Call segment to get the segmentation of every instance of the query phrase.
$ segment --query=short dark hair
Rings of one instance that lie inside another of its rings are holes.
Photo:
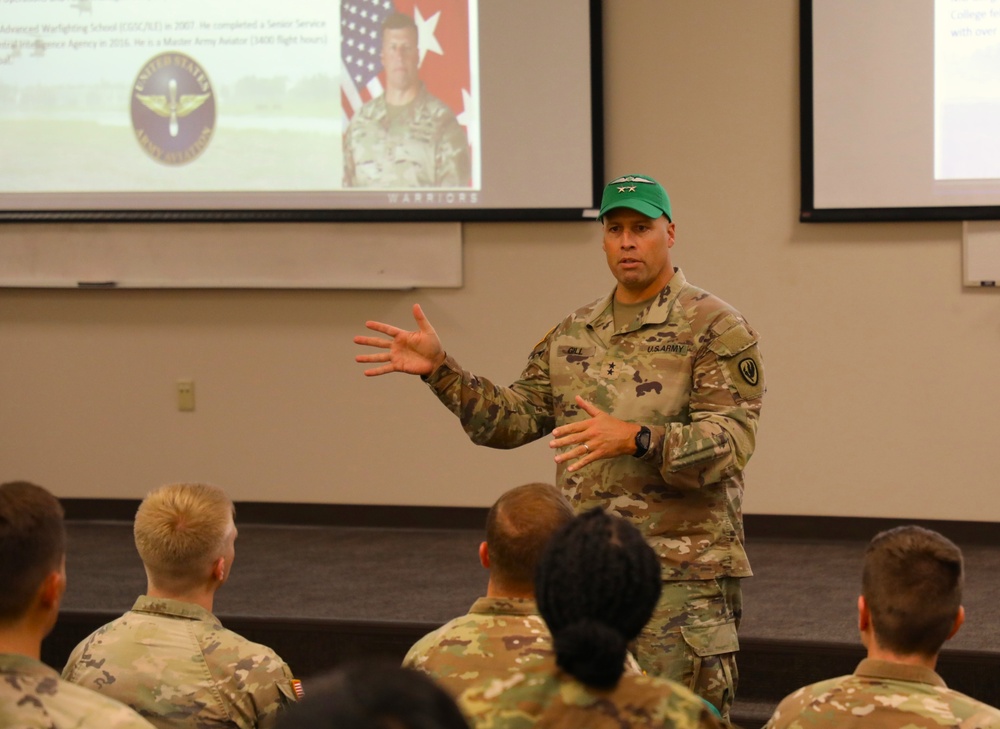
[[[510,489],[498,499],[488,513],[486,525],[486,538],[491,570],[497,581],[508,587],[532,587],[537,566],[544,550],[553,535],[574,518],[574,512],[568,500],[554,485],[543,483],[530,483]]]
[[[628,642],[636,638],[652,615],[662,590],[659,558],[635,527],[623,519],[595,508],[577,517],[552,539],[539,565],[536,580],[536,597],[539,610],[552,635],[558,665],[585,684],[599,688],[614,688],[623,673]]]
[[[57,498],[40,486],[23,481],[0,484],[0,621],[13,621],[25,613],[45,577],[52,572],[59,570],[66,553],[66,537],[63,508]]]
[[[304,700],[293,706],[279,718],[277,729],[312,729],[316,727],[335,727],[339,729],[468,729],[468,723],[452,697],[428,676],[415,670],[403,668],[383,660],[347,663],[333,672],[308,683]]]
[[[872,539],[866,551],[862,579],[862,592],[869,610],[876,639],[881,647],[902,655],[936,656],[949,636],[961,605],[963,578],[963,560],[961,550],[944,536],[930,529],[909,525],[881,532]]]
[[[391,30],[408,29],[419,34],[417,26],[413,18],[405,13],[395,12],[388,15],[384,20],[382,24],[382,31]]]

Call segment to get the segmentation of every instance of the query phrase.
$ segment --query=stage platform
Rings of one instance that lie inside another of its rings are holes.
[[[287,508],[238,508],[236,558],[230,581],[218,594],[215,612],[227,627],[274,648],[301,678],[308,679],[349,658],[379,655],[399,659],[416,639],[467,609],[485,591],[487,576],[477,557],[485,510],[417,510],[422,516],[408,522],[405,509],[395,508],[389,521],[353,507],[329,520],[330,510],[311,509],[311,516],[297,524],[260,523],[290,516]],[[746,729],[760,727],[783,696],[806,683],[851,672],[863,654],[857,635],[856,610],[862,556],[868,537],[901,521],[748,516],[748,549],[755,576],[744,581],[744,616],[740,634],[740,684],[732,720]],[[129,609],[146,582],[132,539],[131,524],[124,516],[135,511],[132,503],[111,508],[69,508],[68,588],[58,626],[43,647],[43,660],[60,670],[74,644],[94,629]],[[1000,541],[996,524],[922,522],[945,533],[963,548],[966,561],[966,624],[943,654],[938,669],[950,686],[993,705],[1000,705],[1000,622]],[[123,519],[72,518],[76,514],[116,514]],[[342,522],[335,525],[300,524],[324,520]]]

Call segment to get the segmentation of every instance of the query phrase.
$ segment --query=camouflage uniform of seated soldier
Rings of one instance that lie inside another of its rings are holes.
[[[154,729],[149,723],[125,705],[60,679],[58,672],[40,662],[41,641],[54,628],[66,583],[65,563],[66,537],[62,508],[57,499],[42,487],[26,482],[11,482],[0,485],[0,727],[22,729]]]
[[[806,686],[782,700],[765,729],[945,729],[949,727],[1000,729],[1000,711],[949,688],[934,669],[943,643],[957,632],[965,619],[962,605],[963,561],[959,548],[937,532],[915,526],[905,526],[877,534],[868,546],[863,567],[862,594],[858,600],[858,626],[868,655],[852,674]]]
[[[224,628],[212,612],[216,592],[228,578],[235,554],[234,504],[220,488],[202,484],[172,484],[153,491],[141,503],[134,523],[135,542],[147,572],[148,594],[139,597],[130,612],[97,630],[74,649],[63,671],[64,678],[127,703],[161,729],[221,728],[240,729],[267,729],[273,726],[281,709],[298,697],[298,683],[276,652]]]
[[[454,619],[421,639],[410,649],[402,664],[430,675],[454,697],[474,726],[490,726],[497,703],[493,701],[478,701],[475,697],[505,695],[504,701],[517,700],[519,714],[526,726],[531,725],[541,708],[542,698],[539,694],[540,677],[556,671],[550,633],[538,613],[534,597],[534,578],[536,566],[547,543],[558,530],[573,519],[574,513],[567,499],[551,484],[529,483],[505,492],[490,509],[486,524],[486,539],[479,546],[480,563],[490,571],[486,595],[476,600],[468,614]]]
[[[627,644],[635,639],[652,614],[661,590],[660,571],[657,556],[636,528],[623,519],[596,508],[577,517],[553,538],[541,559],[536,576],[537,604],[553,638],[557,669],[544,678],[545,702],[534,729],[625,729],[655,727],[678,729],[718,729],[720,724],[716,707],[677,682],[649,675],[630,675],[623,670],[622,657],[627,654]],[[511,724],[499,722],[489,729],[511,729]],[[507,710],[517,707],[499,697]]]

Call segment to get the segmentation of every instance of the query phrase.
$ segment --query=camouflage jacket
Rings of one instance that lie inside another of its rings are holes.
[[[539,666],[532,670],[530,680],[512,688],[500,686],[492,690],[477,688],[465,690],[459,702],[475,729],[581,729],[622,729],[628,727],[662,727],[666,729],[719,729],[719,723],[705,701],[677,683],[653,676],[624,674],[614,688],[605,690],[588,687],[557,668],[553,664],[547,667]]]
[[[455,619],[418,641],[404,657],[403,666],[420,670],[430,675],[453,696],[475,729],[515,729],[533,727],[543,714],[563,714],[566,697],[572,695],[573,706],[597,703],[606,704],[609,696],[621,703],[615,704],[615,712],[639,710],[657,712],[672,711],[700,713],[703,702],[696,698],[697,707],[691,707],[673,695],[674,684],[656,680],[649,689],[633,656],[627,653],[625,675],[617,688],[609,692],[592,692],[557,669],[550,634],[532,599],[482,597],[475,602],[467,615]],[[586,721],[576,726],[592,726]]]
[[[947,687],[943,680],[931,669],[865,658],[853,674],[820,682],[800,689],[783,699],[764,729],[821,729],[842,727],[872,729],[944,729],[957,726],[966,729],[1000,729],[1000,711]]]
[[[465,371],[451,357],[426,379],[437,396],[460,420],[474,443],[499,448],[514,448],[544,436],[560,424],[588,418],[573,400],[578,394],[617,418],[648,426],[653,434],[648,452],[641,460],[630,456],[599,460],[571,474],[563,463],[557,466],[556,479],[579,512],[599,505],[633,522],[662,558],[664,580],[711,579],[720,575],[742,577],[752,574],[745,550],[742,520],[743,470],[753,451],[764,386],[756,333],[736,310],[716,297],[688,283],[678,268],[672,278],[647,310],[620,331],[614,331],[611,294],[569,315],[536,345],[519,380],[505,388]]]
[[[94,632],[74,649],[63,672],[63,678],[128,704],[160,729],[205,729],[226,727],[236,729],[272,727],[281,708],[295,699],[291,673],[285,663],[268,647],[251,642],[224,627],[212,613],[197,605],[181,601],[140,596],[130,612]]]
[[[387,104],[383,95],[368,101],[352,119],[343,137],[344,187],[417,188],[468,187],[470,183],[470,161],[467,136],[450,108],[431,94],[421,85],[416,98],[407,104],[397,107]]]
[[[408,651],[402,666],[423,671],[433,678],[452,695],[475,726],[493,711],[494,704],[490,701],[482,705],[464,703],[463,697],[466,692],[473,696],[494,696],[502,692],[509,692],[522,697],[531,697],[540,678],[533,669],[540,669],[541,675],[556,670],[550,634],[532,599],[482,597],[475,602],[467,615],[454,619],[421,639]],[[536,699],[521,707],[525,717],[534,717],[541,708]]]
[[[7,729],[153,729],[152,725],[131,709],[118,702],[60,679],[58,673],[35,659],[15,654],[0,654],[0,727]]]

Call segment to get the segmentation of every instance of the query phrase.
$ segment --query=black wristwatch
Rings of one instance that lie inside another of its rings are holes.
[[[651,432],[649,428],[642,425],[635,437],[635,443],[636,449],[633,455],[636,458],[641,458],[646,455],[649,449],[651,440]]]

